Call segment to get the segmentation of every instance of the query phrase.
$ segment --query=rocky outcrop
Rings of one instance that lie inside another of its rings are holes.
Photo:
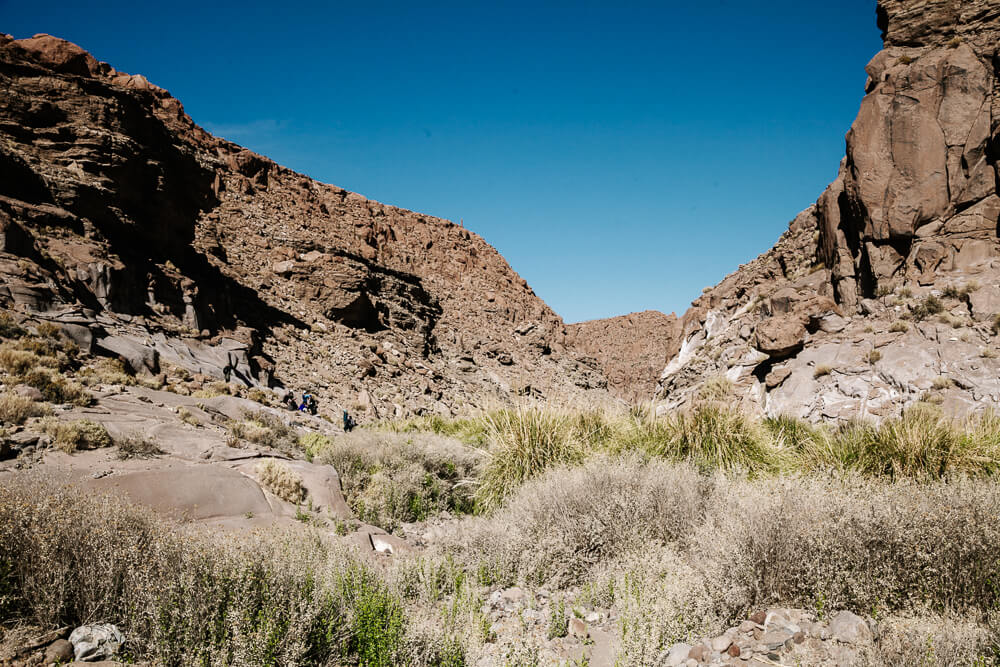
[[[484,239],[453,223],[375,202],[337,187],[319,183],[200,129],[185,113],[181,102],[140,75],[120,73],[74,44],[44,34],[20,41],[0,34],[0,80],[5,102],[0,112],[0,306],[57,325],[89,350],[119,357],[138,372],[156,373],[159,360],[242,385],[280,385],[317,394],[322,409],[364,411],[373,417],[438,412],[525,395],[573,397],[605,396],[606,381],[594,363],[567,346],[564,324]]]
[[[846,138],[846,154],[835,180],[813,205],[796,217],[775,248],[742,267],[694,302],[684,317],[657,391],[665,410],[695,403],[704,379],[722,375],[732,382],[734,397],[753,411],[775,414],[786,412],[813,419],[891,416],[916,401],[930,401],[958,414],[979,410],[1000,400],[994,318],[1000,310],[1000,252],[996,148],[1000,134],[1000,72],[997,63],[1000,8],[989,2],[882,0],[877,9],[885,47],[867,65],[868,78],[859,113]]]
[[[670,341],[676,336],[678,321],[673,313],[668,315],[652,310],[611,318],[594,320],[567,325],[568,338],[571,344],[597,360],[608,380],[608,387],[616,397],[630,402],[647,401],[655,389],[659,374],[666,360]]]

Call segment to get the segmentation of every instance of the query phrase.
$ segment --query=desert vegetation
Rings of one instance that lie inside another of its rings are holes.
[[[29,472],[0,487],[0,625],[55,627],[100,618],[116,621],[129,636],[125,658],[168,664],[474,664],[487,653],[512,666],[540,663],[536,640],[495,624],[490,598],[514,586],[528,591],[524,610],[538,610],[541,641],[562,640],[585,611],[614,609],[619,665],[651,665],[671,644],[717,633],[758,610],[784,605],[810,610],[819,617],[844,608],[879,620],[880,638],[865,658],[871,664],[993,664],[1000,649],[1000,528],[994,518],[1000,508],[1000,416],[991,413],[956,421],[924,403],[881,423],[812,424],[790,417],[752,418],[727,406],[722,381],[695,410],[657,417],[651,409],[592,411],[522,405],[458,419],[427,417],[387,423],[336,436],[299,432],[268,412],[250,412],[228,423],[230,442],[261,445],[337,469],[347,502],[359,520],[407,536],[432,528],[434,536],[420,551],[375,562],[336,541],[355,528],[351,521],[330,524],[302,510],[298,527],[233,536],[182,526],[114,498],[85,493]],[[119,458],[155,456],[160,448],[140,433],[115,441],[95,422],[44,417],[35,423],[64,451],[116,445]],[[304,507],[310,497],[292,463],[268,457],[253,467],[260,486],[290,503]],[[10,421],[35,418],[34,408],[9,398]]]

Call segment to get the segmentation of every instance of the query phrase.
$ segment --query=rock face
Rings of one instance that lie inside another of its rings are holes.
[[[678,320],[673,313],[667,315],[657,311],[645,311],[616,317],[589,321],[567,325],[569,340],[576,347],[597,359],[608,380],[608,387],[615,396],[627,401],[648,401],[656,387],[657,380],[666,358],[670,342],[676,335]]]
[[[0,124],[0,306],[55,323],[85,349],[121,357],[134,371],[156,373],[161,361],[240,384],[309,389],[320,398],[321,408],[367,411],[371,417],[452,411],[456,406],[513,397],[519,394],[604,397],[606,382],[596,365],[568,347],[563,323],[484,239],[453,223],[371,201],[337,187],[318,183],[200,129],[185,113],[179,101],[141,76],[120,73],[75,45],[45,34],[18,41],[0,34],[0,84],[4,91]]]
[[[788,413],[812,419],[889,416],[919,400],[934,402],[956,415],[979,410],[1000,400],[994,317],[1000,312],[1000,265],[998,180],[995,149],[1000,139],[1000,75],[996,49],[1000,35],[1000,5],[987,1],[880,0],[877,14],[885,45],[867,66],[868,79],[859,113],[846,138],[846,154],[836,178],[814,204],[798,215],[774,248],[736,271],[694,302],[683,318],[657,391],[665,410],[693,404],[705,379],[723,375],[734,384],[734,396],[752,410],[769,414]]]

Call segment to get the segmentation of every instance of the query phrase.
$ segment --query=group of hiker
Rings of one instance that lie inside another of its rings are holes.
[[[318,411],[318,402],[313,394],[306,392],[303,393],[301,402],[297,402],[293,393],[288,391],[283,398],[283,403],[289,410],[301,412],[305,412],[312,415],[316,415]],[[342,415],[343,427],[345,432],[350,432],[358,424],[346,410],[342,410]]]

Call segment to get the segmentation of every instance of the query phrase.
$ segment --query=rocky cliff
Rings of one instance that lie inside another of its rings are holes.
[[[574,400],[605,397],[606,382],[594,362],[567,348],[564,324],[484,239],[453,223],[375,202],[332,185],[319,183],[202,130],[186,114],[180,102],[141,76],[121,73],[71,43],[46,35],[18,40],[0,34],[0,277],[0,305],[24,317],[53,322],[88,350],[119,356],[141,374],[179,368],[198,377],[224,379],[239,385],[313,390],[330,413],[341,407],[381,417],[452,409],[528,395]]]
[[[868,77],[860,110],[846,138],[846,154],[836,178],[814,204],[798,215],[774,248],[742,267],[695,301],[685,315],[657,390],[664,410],[689,405],[722,387],[751,410],[770,414],[789,413],[813,419],[889,416],[918,401],[935,403],[956,414],[979,410],[1000,400],[1000,367],[996,335],[1000,326],[1000,264],[997,150],[1000,133],[1000,5],[984,0],[880,0],[877,15],[885,46],[867,65]]]
[[[676,337],[679,322],[675,315],[650,310],[616,317],[589,321],[567,325],[568,339],[572,345],[595,358],[601,366],[608,381],[608,388],[616,397],[629,402],[648,401],[656,388],[657,380],[665,362],[671,341]]]

